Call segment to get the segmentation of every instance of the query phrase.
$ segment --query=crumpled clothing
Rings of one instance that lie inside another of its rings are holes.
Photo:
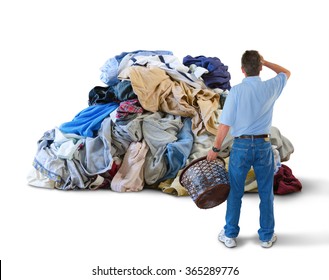
[[[276,148],[279,152],[281,162],[284,162],[289,160],[290,159],[290,155],[294,152],[294,147],[290,140],[286,137],[281,134],[280,130],[276,127],[272,126],[270,130],[270,136],[271,134],[270,140],[271,138],[271,144],[276,146]]]
[[[174,81],[167,75],[165,71],[159,68],[148,68],[140,66],[134,66],[129,68],[129,75],[134,91],[138,97],[140,103],[144,109],[153,112],[159,111],[184,117],[192,117],[192,130],[195,135],[201,134],[206,130],[215,135],[217,134],[216,119],[215,111],[219,108],[219,94],[213,91],[206,89],[197,89],[189,86],[185,83],[181,81]]]
[[[116,98],[113,92],[109,91],[109,87],[96,86],[90,90],[88,97],[88,105],[90,106],[100,104],[104,104],[112,102],[116,100]]]
[[[130,59],[137,56],[161,55],[170,55],[174,54],[171,51],[163,50],[147,51],[149,50],[135,50],[137,51],[127,52],[122,52],[122,53],[111,58],[107,60],[101,68],[100,67],[101,73],[100,78],[105,84],[110,85],[114,85],[121,81],[117,78],[119,71],[126,67],[129,60]]]
[[[110,169],[112,165],[113,159],[112,153],[114,153],[112,146],[111,131],[112,122],[110,118],[106,118],[101,124],[101,128],[100,128],[96,137],[87,137],[84,143],[84,147],[79,150],[78,159],[85,173],[89,176],[96,175],[105,172]]]
[[[208,69],[208,73],[204,73],[202,76],[205,84],[210,88],[219,88],[223,90],[231,90],[230,81],[231,77],[228,71],[228,66],[226,66],[221,62],[219,58],[215,57],[211,57],[199,56],[193,57],[189,55],[183,58],[183,64],[189,66],[194,64],[194,65]]]
[[[122,119],[130,115],[135,114],[139,114],[143,113],[144,109],[141,106],[138,99],[129,99],[131,100],[122,101],[117,109],[116,114],[116,118],[120,119],[120,118]]]
[[[191,128],[191,118],[186,118],[183,122],[183,126],[177,135],[177,141],[167,144],[166,151],[164,155],[167,163],[167,171],[161,179],[161,181],[171,178],[175,178],[179,170],[184,167],[192,149],[193,143],[193,134]]]
[[[84,109],[76,115],[72,121],[61,124],[58,128],[64,133],[71,133],[86,137],[93,137],[97,136],[98,130],[99,130],[104,119],[108,117],[112,111],[113,111],[120,105],[114,102],[112,103],[93,105],[88,107]]]
[[[144,118],[143,127],[142,127],[144,138],[146,142],[149,147],[149,151],[146,155],[145,168],[145,181],[147,185],[152,185],[161,179],[165,175],[167,171],[167,167],[164,155],[166,151],[167,144],[177,141],[177,134],[181,129],[183,125],[181,117],[161,112],[157,112]]]
[[[111,182],[111,190],[118,192],[128,192],[141,191],[144,186],[144,170],[145,156],[149,148],[144,140],[141,142],[132,142],[129,147],[125,155],[122,163],[119,169],[113,178]]]
[[[289,167],[284,164],[282,164],[278,171],[274,176],[274,193],[280,195],[287,194],[295,192],[300,192],[302,188],[302,185],[300,181],[293,175],[292,171]]]
[[[112,139],[112,147],[116,150],[112,155],[120,156],[124,155],[128,148],[131,142],[140,142],[144,138],[142,129],[143,121],[145,117],[150,115],[151,113],[147,112],[137,116],[132,120],[126,123],[121,122],[117,122],[113,124],[111,133]]]
[[[75,156],[74,155],[84,144],[84,138],[78,135],[74,134],[64,134],[58,129],[60,128],[55,127],[54,130],[55,136],[54,134],[54,139],[50,146],[52,148],[59,158],[72,160],[71,159]]]
[[[186,188],[181,185],[179,181],[179,179],[180,175],[183,170],[184,169],[181,169],[175,178],[168,179],[160,183],[157,188],[161,190],[165,193],[177,196],[188,196],[189,194]]]
[[[30,171],[28,172],[27,177],[27,183],[32,186],[43,188],[47,188],[52,189],[56,188],[56,182],[50,179],[50,178],[43,174],[38,170],[33,167],[32,167]]]
[[[276,146],[274,145],[272,145],[272,147],[274,158],[275,167],[274,170],[274,174],[278,172],[278,171],[281,166],[281,161],[280,154]]]
[[[128,64],[118,75],[119,79],[123,79],[127,77],[129,71],[129,67],[134,66],[140,66],[148,68],[158,68],[164,70],[168,76],[170,76],[172,80],[183,82],[194,88],[205,89],[207,88],[203,80],[194,75],[194,73],[190,71],[189,67],[186,66],[180,62],[178,58],[172,55],[155,55],[151,56],[141,56],[135,57],[130,60]]]
[[[114,102],[122,101],[130,99],[133,99],[137,97],[132,88],[131,83],[129,80],[123,80],[114,85],[106,87],[99,86],[95,86],[94,88],[90,90],[88,97],[88,105],[91,106],[91,105],[104,104]]]
[[[73,155],[72,159],[59,158],[57,154],[58,148],[53,145],[55,137],[55,129],[50,130],[45,132],[43,136],[38,142],[38,148],[33,162],[33,166],[40,174],[34,173],[34,179],[29,178],[29,184],[35,186],[46,185],[50,185],[48,181],[46,184],[40,181],[45,181],[45,177],[54,182],[52,185],[56,188],[65,190],[72,189],[85,189],[95,184],[95,176],[105,172],[110,169],[113,161],[111,153],[111,140],[110,136],[111,132],[111,118],[106,118],[103,122],[97,137],[84,139],[83,144]]]
[[[194,76],[198,79],[200,79],[203,74],[208,73],[210,72],[206,69],[202,67],[196,66],[195,64],[191,64],[189,67],[189,72],[193,73]]]

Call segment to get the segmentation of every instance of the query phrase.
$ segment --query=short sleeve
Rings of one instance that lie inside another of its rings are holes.
[[[235,105],[234,87],[233,87],[229,93],[225,101],[221,116],[220,117],[220,123],[224,124],[225,125],[231,126],[234,124],[236,117],[235,111],[236,112],[235,108],[236,104]]]
[[[287,82],[287,75],[282,72],[281,72],[273,78],[266,81],[267,87],[272,89],[273,90],[273,94],[276,100],[279,96],[280,96]]]

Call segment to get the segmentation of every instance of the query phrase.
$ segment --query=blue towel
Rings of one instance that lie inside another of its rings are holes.
[[[110,113],[114,111],[120,104],[112,102],[112,103],[93,105],[88,107],[77,114],[72,121],[61,124],[59,128],[62,133],[73,133],[81,136],[88,137],[93,137],[97,136],[98,130],[100,129],[102,121],[110,115]]]

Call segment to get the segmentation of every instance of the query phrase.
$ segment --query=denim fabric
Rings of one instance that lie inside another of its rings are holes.
[[[239,222],[242,199],[244,192],[244,185],[247,174],[252,165],[256,176],[260,201],[259,207],[260,211],[260,228],[258,231],[260,241],[269,241],[274,233],[274,217],[273,204],[274,196],[273,192],[274,164],[274,158],[270,140],[268,139],[261,138],[259,139],[235,139],[232,148],[230,155],[229,167],[230,191],[227,201],[226,224],[224,228],[226,237],[236,238],[239,233]]]
[[[158,181],[163,181],[170,178],[176,178],[178,171],[184,167],[193,147],[193,140],[192,123],[190,118],[186,118],[183,123],[183,127],[177,135],[177,140],[171,143],[167,143],[167,149],[164,155],[166,161],[167,167],[167,171],[163,177]]]

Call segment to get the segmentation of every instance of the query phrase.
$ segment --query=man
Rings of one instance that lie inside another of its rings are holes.
[[[258,231],[259,238],[261,242],[261,247],[270,248],[277,238],[274,232],[274,217],[273,204],[274,196],[273,191],[274,161],[272,148],[269,135],[272,121],[273,109],[275,102],[280,95],[290,76],[290,71],[274,63],[265,60],[257,51],[251,50],[244,53],[241,60],[241,69],[245,76],[242,82],[231,89],[225,102],[213,148],[208,152],[207,160],[214,160],[220,150],[223,141],[229,130],[234,139],[230,154],[229,165],[230,191],[227,201],[226,218],[225,216],[226,224],[217,238],[228,247],[231,248],[236,246],[236,238],[240,232],[239,222],[242,199],[244,192],[245,180],[248,172],[252,165],[255,172],[260,200],[260,227]],[[277,74],[274,78],[264,81],[258,75],[264,66],[272,70]]]

